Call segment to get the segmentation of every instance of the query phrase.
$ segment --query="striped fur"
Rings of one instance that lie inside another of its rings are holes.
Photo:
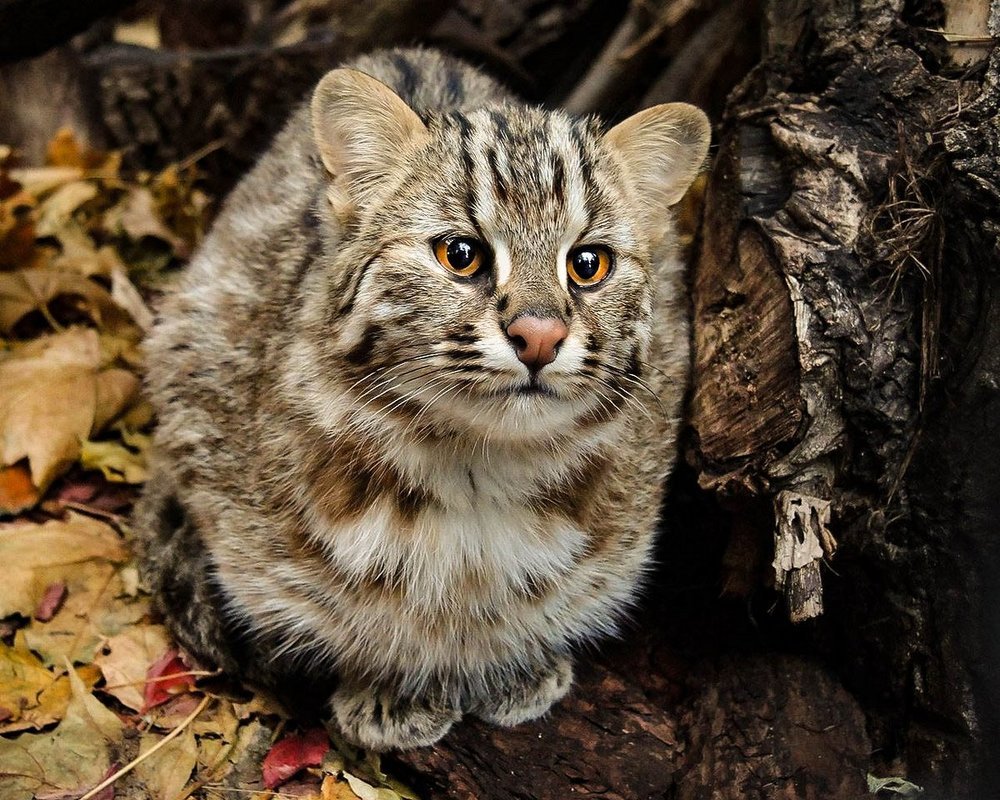
[[[570,653],[577,643],[612,633],[635,596],[647,564],[664,482],[672,463],[688,360],[686,309],[669,208],[637,192],[625,150],[617,151],[597,121],[519,105],[487,77],[432,50],[395,50],[362,57],[352,66],[391,87],[416,113],[399,129],[420,139],[409,149],[379,143],[376,129],[360,157],[382,160],[378,179],[365,175],[342,191],[338,154],[327,156],[305,106],[297,112],[259,163],[235,190],[148,340],[149,386],[160,417],[154,478],[135,515],[149,580],[182,642],[203,658],[274,687],[290,674],[340,682],[328,707],[348,738],[379,749],[429,743],[466,712],[509,725],[544,712],[570,686]],[[528,375],[503,332],[508,322],[526,311],[557,316],[568,324],[569,336],[541,376],[545,392],[519,393]],[[479,277],[459,281],[436,264],[429,242],[444,235],[475,235],[490,246],[494,261]],[[569,287],[565,253],[580,241],[605,244],[617,255],[613,275],[595,291]],[[677,180],[685,183],[704,157],[708,127],[701,126]],[[360,98],[357,115],[373,113]]]

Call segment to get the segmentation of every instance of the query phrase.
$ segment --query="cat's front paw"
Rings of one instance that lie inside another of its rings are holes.
[[[331,697],[333,720],[345,738],[357,745],[379,752],[398,749],[406,749],[433,744],[445,735],[462,714],[459,710],[446,704],[422,698],[401,699],[373,688],[360,688],[344,685],[337,689]]]
[[[571,658],[561,657],[545,668],[507,685],[505,692],[498,692],[496,696],[480,701],[474,710],[475,715],[494,724],[510,727],[541,716],[568,693],[573,681],[573,668]]]

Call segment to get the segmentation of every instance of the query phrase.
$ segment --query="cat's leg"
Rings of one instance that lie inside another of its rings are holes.
[[[573,666],[570,656],[559,655],[543,666],[533,671],[519,674],[516,678],[506,680],[504,684],[492,692],[490,697],[477,699],[471,710],[476,716],[495,724],[510,727],[540,717],[567,694],[573,682]]]
[[[233,649],[233,643],[222,604],[221,594],[215,583],[214,570],[196,525],[179,499],[176,488],[163,470],[155,471],[135,509],[133,523],[139,546],[143,578],[153,593],[157,610],[163,615],[175,639],[189,653],[205,663],[235,674],[240,672],[241,659]]]
[[[401,698],[390,692],[372,687],[359,687],[344,683],[331,696],[331,708],[334,722],[342,734],[353,743],[378,752],[430,745],[442,738],[462,715],[456,704],[444,700],[427,697]]]

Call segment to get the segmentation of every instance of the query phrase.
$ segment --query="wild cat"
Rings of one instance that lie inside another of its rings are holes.
[[[382,751],[436,742],[465,713],[510,726],[543,714],[571,687],[574,646],[612,633],[637,594],[652,543],[665,479],[671,469],[688,366],[686,303],[671,211],[703,165],[711,132],[703,112],[683,103],[652,107],[607,130],[600,122],[518,103],[488,76],[431,49],[374,52],[328,74],[231,196],[148,339],[148,385],[159,416],[153,477],[135,515],[149,583],[179,642],[196,656],[252,682],[295,691],[357,744]]]

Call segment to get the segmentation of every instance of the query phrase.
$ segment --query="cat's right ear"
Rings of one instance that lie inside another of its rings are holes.
[[[381,184],[429,134],[426,127],[414,111],[387,85],[359,71],[341,68],[327,73],[319,83],[312,97],[311,112],[314,139],[321,159],[331,179],[328,195],[335,215],[346,221],[377,192]]]

